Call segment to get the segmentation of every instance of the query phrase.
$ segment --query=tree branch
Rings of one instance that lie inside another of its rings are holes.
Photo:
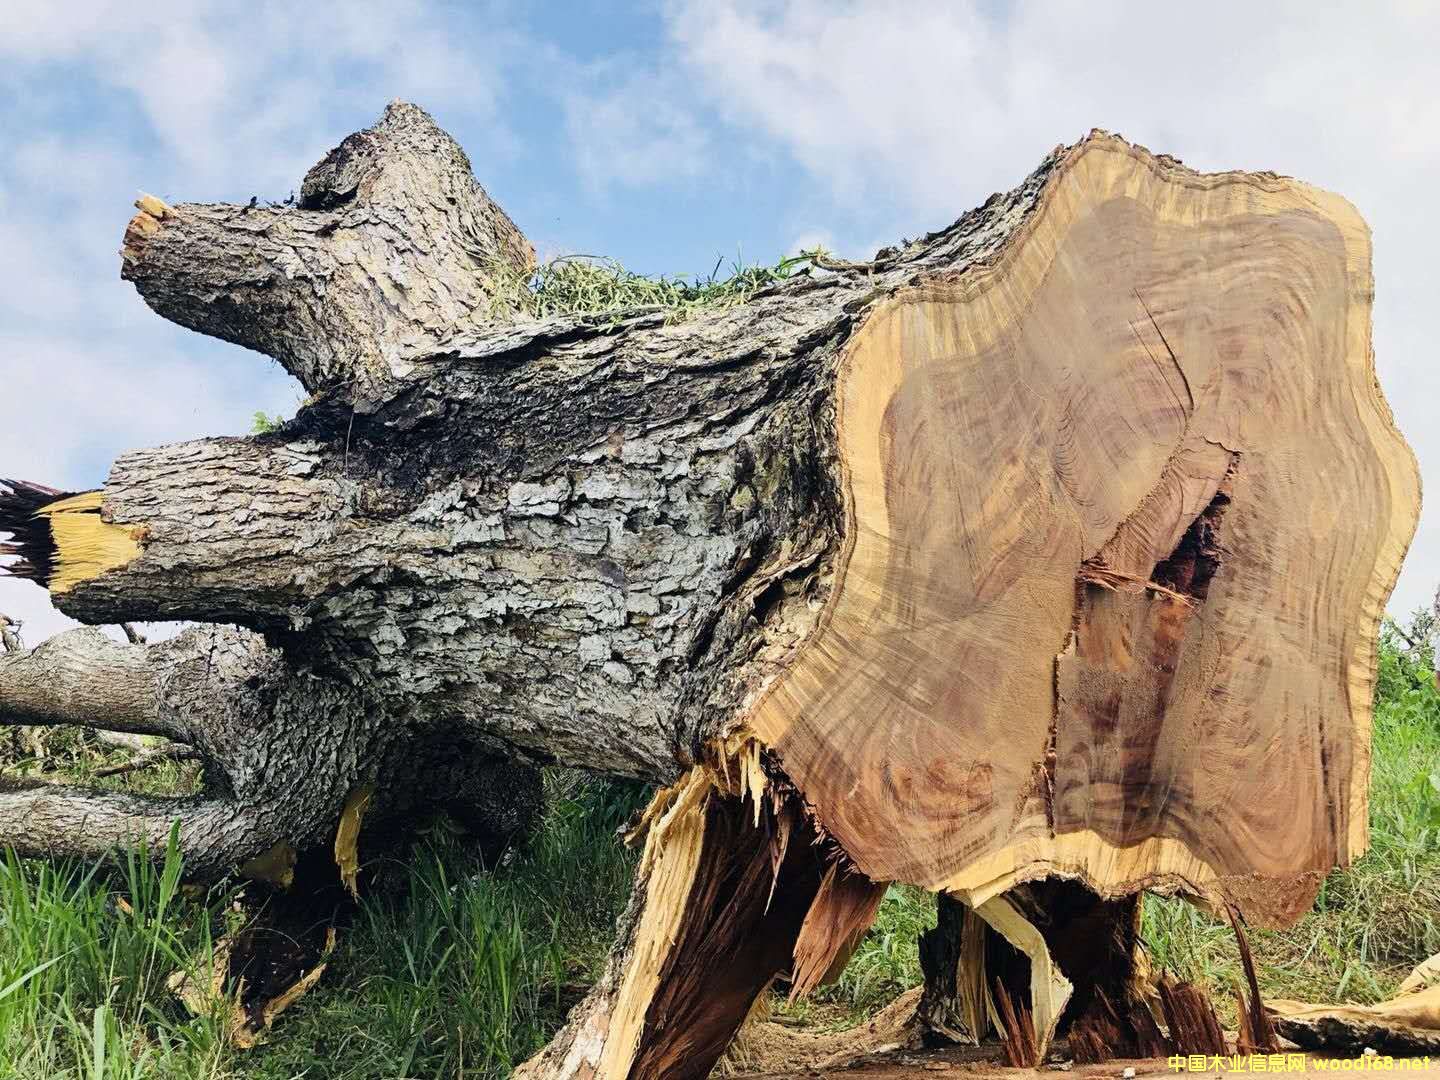
[[[23,643],[18,631],[20,625],[4,615],[0,613],[0,648],[6,653],[18,652],[23,650]]]
[[[21,856],[102,859],[142,842],[152,851],[163,851],[172,827],[178,821],[180,850],[186,854],[186,874],[198,878],[215,878],[286,838],[278,817],[272,821],[219,799],[170,799],[36,783],[22,786],[0,780],[0,835]]]
[[[454,327],[486,316],[494,273],[527,273],[534,263],[533,250],[515,225],[473,179],[468,159],[456,143],[416,106],[394,101],[376,125],[348,137],[305,176],[298,206],[268,207],[201,204],[170,206],[151,196],[143,197],[125,235],[122,272],[157,313],[187,327],[273,356],[311,391],[342,385],[354,387],[358,397],[378,395],[385,384],[408,370],[408,357],[439,341]]]
[[[191,733],[172,713],[162,714],[160,688],[154,667],[148,663],[144,647],[118,644],[95,628],[83,628],[55,636],[29,652],[16,652],[0,657],[0,724],[71,724],[139,734],[162,735],[183,741]]]

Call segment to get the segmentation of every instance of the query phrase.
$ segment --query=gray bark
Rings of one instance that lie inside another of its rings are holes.
[[[396,101],[373,128],[351,135],[306,174],[297,207],[269,207],[190,204],[135,218],[125,237],[122,272],[159,313],[179,324],[275,356],[312,392],[342,382],[361,394],[408,370],[407,352],[486,309],[493,275],[526,270],[535,260],[529,243],[473,179],[465,153],[422,110]]]
[[[529,774],[497,769],[495,756],[671,782],[696,762],[785,664],[819,618],[842,547],[843,512],[835,428],[835,373],[844,345],[872,307],[905,286],[964,272],[994,256],[1035,206],[1057,153],[1023,183],[939,232],[857,263],[794,276],[735,305],[675,322],[661,309],[523,320],[493,301],[496,283],[531,266],[530,246],[473,180],[461,151],[419,108],[394,103],[374,128],[350,137],[307,175],[297,207],[169,206],[147,197],[126,234],[122,273],[161,316],[272,355],[313,393],[297,418],[273,434],[197,441],[122,455],[105,481],[102,517],[139,540],[139,556],[96,572],[56,595],[61,610],[87,623],[180,619],[215,625],[159,646],[115,645],[81,633],[0,667],[0,711],[22,722],[73,722],[159,733],[197,748],[206,763],[206,794],[177,804],[56,790],[0,792],[0,836],[26,850],[98,851],[140,833],[157,841],[176,816],[192,863],[215,873],[283,839],[299,848],[325,839],[348,792],[370,782],[402,823],[420,803],[457,801],[502,816]],[[43,578],[55,563],[43,527],[19,521],[46,489],[20,488],[0,500],[0,526],[17,532],[27,574]],[[567,1061],[578,1018],[551,1048]],[[625,929],[612,964],[612,983],[627,953]],[[605,1007],[606,984],[585,1009]]]

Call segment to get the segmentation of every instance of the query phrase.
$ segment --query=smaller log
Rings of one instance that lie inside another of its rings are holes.
[[[1424,1055],[1440,1053],[1440,953],[1417,966],[1400,985],[1395,997],[1372,1006],[1321,1005],[1285,1000],[1271,1001],[1266,1007],[1267,1016],[1283,1036],[1307,1049],[1356,1054],[1368,1048],[1381,1054]]]
[[[202,760],[203,756],[193,748],[182,744],[173,743],[138,752],[136,756],[125,762],[96,769],[94,775],[98,778],[119,776],[143,770],[166,761],[185,761]]]
[[[1363,1053],[1367,1048],[1382,1054],[1405,1056],[1440,1054],[1440,984],[1427,990],[1406,994],[1373,1006],[1321,1005],[1289,1000],[1273,1000],[1267,1007],[1275,1026],[1284,1037],[1305,1049],[1351,1055]]]

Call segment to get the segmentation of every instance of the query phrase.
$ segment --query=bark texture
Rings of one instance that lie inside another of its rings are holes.
[[[1273,924],[1298,918],[1325,872],[1363,852],[1374,632],[1419,512],[1416,469],[1375,383],[1369,340],[1370,256],[1365,226],[1344,201],[1273,174],[1201,175],[1101,131],[1050,154],[1030,177],[938,233],[758,291],[744,303],[675,322],[661,309],[523,320],[502,315],[498,283],[531,265],[528,243],[471,178],[462,152],[421,110],[399,103],[311,170],[296,207],[171,206],[147,196],[127,233],[122,272],[162,316],[271,354],[314,393],[280,432],[135,451],[117,461],[102,491],[50,502],[15,484],[0,509],[25,573],[48,582],[62,610],[89,622],[178,618],[244,628],[207,631],[257,670],[234,684],[235,715],[301,729],[297,769],[332,811],[358,783],[404,788],[395,756],[425,745],[458,762],[501,754],[667,783],[648,819],[647,858],[609,975],[528,1076],[702,1076],[758,992],[778,976],[804,988],[844,960],[889,880],[953,892],[1029,959],[1030,1000],[1018,1002],[1041,1053],[1072,989],[1020,887],[1053,874],[1082,882],[1094,904],[1120,904],[1147,887],[1177,890]],[[138,725],[189,715],[147,671],[184,648],[128,655],[88,639],[94,655],[65,665],[77,692],[65,710],[35,702],[35,679],[5,679],[20,716],[75,715],[109,666],[128,691],[105,710]],[[708,1006],[693,997],[707,947],[693,929],[706,911],[734,934],[734,985]],[[72,842],[76,819],[59,812],[38,832]]]
[[[494,276],[530,268],[534,252],[513,223],[474,180],[466,154],[421,109],[397,101],[374,127],[348,137],[305,175],[297,205],[286,208],[195,204],[171,208],[153,197],[142,200],[125,236],[121,272],[159,313],[184,326],[275,356],[312,392],[344,382],[356,396],[379,391],[396,374],[407,371],[411,356],[432,350],[456,326],[485,316]]]

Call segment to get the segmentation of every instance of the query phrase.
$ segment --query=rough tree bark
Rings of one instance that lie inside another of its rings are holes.
[[[1378,390],[1369,346],[1369,235],[1343,200],[1274,174],[1200,174],[1101,131],[1050,154],[1027,180],[936,234],[761,290],[746,303],[674,323],[661,309],[521,320],[501,316],[494,288],[532,265],[529,245],[474,180],[461,150],[419,108],[398,103],[310,171],[297,207],[170,206],[147,197],[126,233],[122,272],[161,315],[274,356],[313,396],[295,420],[271,435],[194,442],[124,455],[100,491],[19,515],[19,486],[2,523],[63,610],[83,620],[178,619],[243,626],[123,655],[107,645],[70,666],[86,687],[161,664],[219,635],[237,664],[233,707],[186,708],[159,677],[105,713],[190,717],[180,738],[203,739],[210,723],[235,733],[211,752],[224,761],[277,716],[298,744],[296,790],[333,810],[355,784],[405,785],[379,764],[413,743],[648,778],[666,784],[641,826],[647,850],[608,972],[549,1049],[521,1070],[529,1077],[703,1077],[762,990],[782,973],[802,993],[844,962],[889,881],[908,881],[958,897],[1030,960],[1029,990],[1017,990],[1042,1042],[1068,1000],[1096,1000],[1033,906],[1047,876],[1078,882],[1087,927],[1106,910],[1120,942],[1137,891],[1166,888],[1271,924],[1296,919],[1326,871],[1363,851],[1373,636],[1419,511],[1416,469]],[[38,846],[86,843],[64,814],[27,819]],[[243,859],[296,826],[280,817],[215,857]],[[95,723],[84,693],[28,716]],[[17,828],[18,793],[0,796],[0,820]],[[140,823],[174,809],[129,808]]]

